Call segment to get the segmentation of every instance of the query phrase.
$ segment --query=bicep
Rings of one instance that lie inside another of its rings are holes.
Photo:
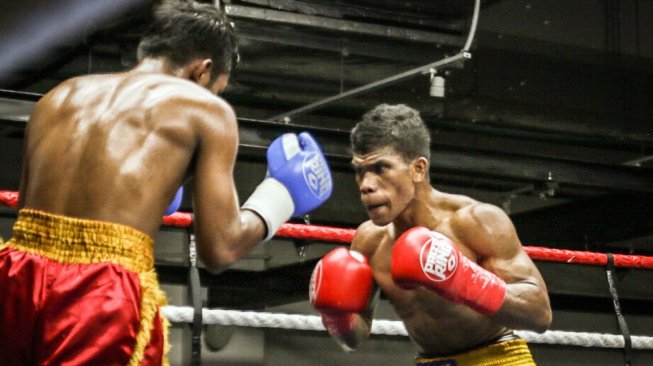
[[[32,134],[33,126],[36,122],[36,117],[40,111],[40,107],[42,104],[45,97],[37,103],[26,125],[24,135],[22,153],[23,154],[22,158],[21,171],[19,181],[19,186],[18,209],[22,209],[24,207],[24,203],[26,199],[26,193],[28,184],[29,170],[29,163],[30,151],[29,146],[32,140]]]
[[[506,285],[506,295],[500,311],[496,315],[496,319],[511,328],[526,329],[542,332],[548,328],[551,322],[551,312],[546,285],[539,271],[531,259],[524,250],[511,221],[505,213],[496,207],[492,207],[488,210],[481,210],[480,214],[473,216],[477,223],[476,229],[470,229],[473,234],[474,240],[472,244],[478,252],[482,253],[477,262],[483,267],[505,281]]]
[[[233,113],[225,110],[221,115],[212,116],[217,120],[206,122],[204,128],[200,129],[194,176],[194,206],[196,234],[198,241],[198,250],[202,250],[199,245],[216,241],[221,241],[237,233],[240,223],[239,206],[233,174],[238,144],[237,127]]]
[[[478,263],[484,268],[492,272],[509,284],[514,283],[531,283],[538,286],[544,286],[542,278],[536,266],[524,250],[515,228],[510,219],[504,212],[497,207],[485,204],[472,210],[466,224],[466,242],[478,256]]]

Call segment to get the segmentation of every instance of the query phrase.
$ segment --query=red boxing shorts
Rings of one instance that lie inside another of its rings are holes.
[[[123,225],[60,216],[23,208],[13,228],[13,238],[0,246],[0,342],[0,365],[132,365],[136,366],[167,365],[167,321],[160,313],[160,307],[166,303],[165,295],[160,289],[154,269],[153,240],[143,233]]]
[[[493,344],[467,352],[455,355],[443,357],[417,357],[414,363],[418,366],[534,366],[536,365],[532,357],[526,341],[522,339],[515,339]]]

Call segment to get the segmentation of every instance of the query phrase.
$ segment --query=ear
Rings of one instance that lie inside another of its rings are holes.
[[[414,159],[411,165],[412,180],[416,183],[420,183],[426,181],[428,175],[429,163],[427,158],[423,157],[419,157]]]
[[[208,58],[199,60],[193,64],[190,77],[193,81],[200,85],[204,87],[208,87],[211,81],[212,71],[212,59]]]

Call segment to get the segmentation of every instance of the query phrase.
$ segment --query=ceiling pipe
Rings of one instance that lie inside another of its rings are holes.
[[[271,121],[289,123],[292,116],[312,111],[348,97],[372,91],[388,85],[402,81],[417,75],[428,74],[439,68],[449,64],[471,58],[471,53],[468,51],[473,41],[477,27],[478,20],[480,12],[480,0],[475,0],[473,16],[467,39],[461,51],[457,54],[429,64],[412,69],[408,71],[355,88],[290,111],[277,115],[266,120]]]

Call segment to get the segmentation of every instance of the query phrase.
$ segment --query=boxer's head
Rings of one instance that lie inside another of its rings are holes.
[[[365,114],[362,119],[353,129],[350,137],[353,156],[352,163],[361,195],[361,200],[371,220],[378,225],[384,225],[392,221],[410,206],[419,191],[425,192],[430,186],[428,171],[430,154],[430,135],[419,114],[416,110],[404,105],[392,105],[382,104]]]
[[[209,4],[197,3],[193,1],[167,1],[156,9],[150,26],[142,38],[138,48],[138,57],[139,61],[145,58],[164,58],[174,67],[182,67],[192,62],[200,62],[201,66],[209,69],[211,82],[215,81],[220,75],[230,75],[236,68],[239,61],[239,54],[235,37],[233,26],[226,17],[216,6]]]

